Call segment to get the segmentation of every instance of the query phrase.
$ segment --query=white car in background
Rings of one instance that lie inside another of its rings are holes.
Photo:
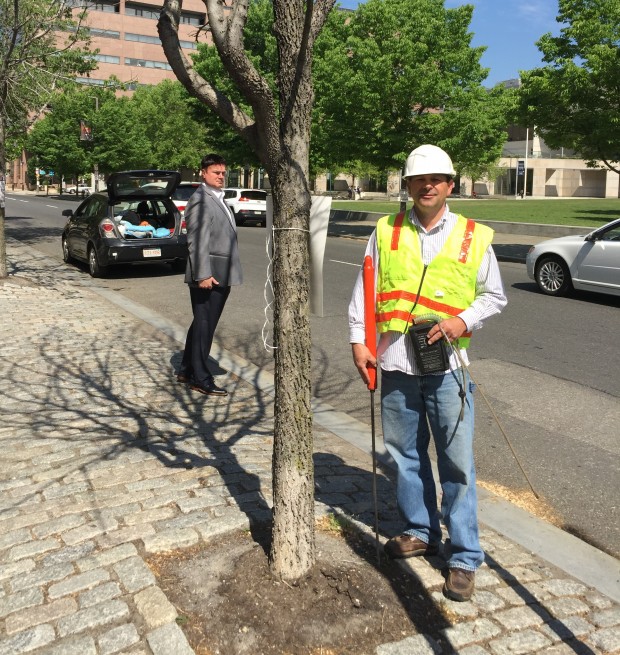
[[[527,274],[531,279],[535,280],[540,290],[545,294],[555,296],[566,295],[573,289],[620,296],[620,219],[617,219],[585,235],[566,236],[543,241],[531,248],[526,257]]]
[[[182,217],[184,215],[185,208],[190,198],[197,189],[201,186],[201,182],[181,182],[172,195],[172,200],[177,208],[181,213]]]
[[[75,194],[79,195],[88,196],[91,192],[89,185],[81,183],[75,185],[69,185],[65,187],[65,191],[70,194]]]
[[[263,226],[266,226],[267,214],[266,201],[267,195],[266,191],[258,189],[236,188],[224,188],[224,200],[234,214],[235,221],[238,226],[244,225],[247,221],[254,221]]]

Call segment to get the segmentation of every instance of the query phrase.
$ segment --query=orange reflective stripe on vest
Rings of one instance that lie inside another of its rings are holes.
[[[465,307],[459,307],[439,302],[431,298],[420,295],[418,299],[415,293],[401,290],[396,290],[388,292],[379,292],[376,297],[378,303],[393,300],[403,300],[413,302],[417,299],[419,303],[430,309],[447,314],[456,315],[465,309]]]
[[[467,219],[467,221],[460,253],[459,258],[459,263],[466,263],[469,252],[474,233],[475,226],[475,222],[471,219]]]
[[[391,250],[397,250],[398,248],[400,238],[400,234],[405,215],[402,211],[401,213],[397,214],[395,219],[392,236],[391,245]]]

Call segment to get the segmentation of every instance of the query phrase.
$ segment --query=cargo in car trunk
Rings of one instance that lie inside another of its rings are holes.
[[[147,200],[131,201],[125,200],[114,205],[114,216],[118,231],[124,239],[140,239],[169,238],[174,234],[176,227],[176,212],[173,204],[170,200],[161,198],[155,199],[151,198]]]

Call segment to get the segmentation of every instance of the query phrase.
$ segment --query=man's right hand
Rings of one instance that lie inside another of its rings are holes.
[[[354,364],[358,370],[363,381],[368,385],[370,380],[367,368],[376,368],[377,361],[365,344],[353,343],[352,346],[352,352]]]
[[[198,287],[201,288],[210,290],[213,286],[218,286],[219,284],[215,278],[212,277],[198,281]]]

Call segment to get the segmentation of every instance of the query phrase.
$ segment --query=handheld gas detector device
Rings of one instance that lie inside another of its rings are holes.
[[[449,357],[446,344],[444,338],[440,339],[432,344],[428,344],[428,333],[437,321],[433,320],[429,320],[418,323],[414,323],[409,329],[408,333],[411,340],[416,364],[422,375],[444,372],[449,368]]]

